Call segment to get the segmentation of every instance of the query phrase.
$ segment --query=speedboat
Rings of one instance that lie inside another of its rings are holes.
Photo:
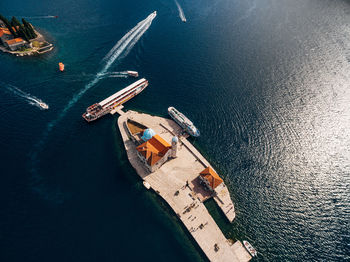
[[[41,108],[45,109],[45,110],[49,108],[49,107],[46,103],[42,102],[40,102],[39,105]]]
[[[128,70],[127,73],[129,76],[138,77],[139,75],[137,71],[132,71]]]

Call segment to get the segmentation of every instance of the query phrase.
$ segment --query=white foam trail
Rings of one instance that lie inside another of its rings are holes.
[[[237,25],[237,24],[246,19],[249,18],[249,17],[254,9],[256,9],[257,5],[257,1],[255,0],[246,12],[234,22],[233,26]]]
[[[182,8],[178,2],[177,0],[174,0],[177,6],[179,12],[179,16],[182,21],[185,22],[187,21],[184,13]]]
[[[139,30],[147,25],[147,24],[152,22],[156,15],[155,11],[154,13],[150,14],[147,18],[140,22],[133,28],[123,36],[123,38],[119,40],[115,46],[111,49],[103,59],[103,61],[105,61],[109,59],[115,54],[116,50],[121,48],[126,41],[136,35],[138,31]]]
[[[116,76],[128,77],[128,73],[125,71],[121,71],[119,72],[107,72],[102,75],[103,77],[107,77]]]
[[[112,78],[128,78],[128,76],[124,75],[110,75],[107,77]]]
[[[65,115],[70,108],[92,87],[96,85],[103,77],[107,72],[111,65],[118,59],[125,57],[133,47],[137,43],[141,37],[147,30],[150,26],[153,20],[156,16],[156,11],[155,13],[150,14],[147,18],[140,22],[117,42],[117,43],[106,56],[106,62],[101,71],[97,73],[93,79],[81,90],[76,94],[73,97],[64,108],[61,112],[56,119],[48,123],[46,130],[45,130],[41,139],[35,146],[34,150],[31,155],[31,171],[34,177],[38,177],[36,166],[38,160],[38,156],[39,152],[42,148],[50,132]]]
[[[128,74],[123,72],[109,72],[105,74],[104,73],[103,78],[128,78]]]
[[[128,72],[126,71],[120,71],[118,72],[109,72],[109,74],[117,74],[128,75]]]
[[[25,16],[22,18],[31,19],[46,19],[57,18],[57,16],[47,15],[45,16]]]
[[[40,99],[36,97],[19,89],[19,88],[12,85],[1,82],[0,83],[3,86],[9,91],[19,97],[22,98],[30,104],[38,107],[42,109],[48,109],[48,105],[45,103]],[[47,108],[43,108],[46,104]]]
[[[87,80],[88,79],[92,79],[96,77],[96,74],[88,74],[80,75],[82,74],[74,75],[75,74],[69,75],[65,74],[61,79],[66,82],[82,82]],[[103,74],[101,73],[99,76],[99,80],[101,80],[107,78],[114,78],[118,77],[125,78],[129,77],[129,73],[128,75],[127,71],[123,71],[117,72],[117,71],[115,72],[107,72]]]

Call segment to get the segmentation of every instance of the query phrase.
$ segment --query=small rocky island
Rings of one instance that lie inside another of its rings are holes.
[[[235,215],[235,209],[228,189],[223,180],[209,163],[187,139],[187,135],[182,127],[172,120],[134,111],[122,112],[122,106],[114,109],[111,114],[118,113],[120,116],[117,122],[124,144],[129,161],[143,181],[145,187],[152,190],[165,200],[204,253],[211,262],[248,262],[253,258],[240,240],[227,239],[203,203],[209,199],[213,199],[229,222],[233,222]]]
[[[39,32],[35,30],[31,23],[27,22],[23,17],[21,24],[16,17],[12,17],[10,21],[5,17],[0,14],[0,49],[1,51],[13,54],[17,56],[21,56],[37,54],[42,54],[50,51],[53,49],[53,45],[47,42],[44,38]]]

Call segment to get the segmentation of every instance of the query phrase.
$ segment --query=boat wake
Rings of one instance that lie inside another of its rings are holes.
[[[185,16],[182,8],[178,2],[177,0],[174,0],[177,6],[179,12],[179,16],[180,18],[183,22],[187,22],[187,20]]]
[[[122,71],[120,72],[107,72],[102,75],[101,74],[101,79],[104,78],[127,78],[129,77],[129,73],[128,75],[127,71]]]
[[[58,16],[48,15],[44,16],[25,16],[22,18],[31,19],[49,19],[58,18]]]
[[[84,73],[74,74],[67,74],[69,73],[62,75],[60,79],[66,82],[85,82],[90,79],[92,80],[93,79],[96,77],[96,74],[88,74]],[[99,75],[99,80],[100,80],[108,78],[126,78],[130,77],[130,76],[127,71],[123,71],[117,72],[108,72]]]
[[[41,109],[45,110],[49,108],[49,106],[40,99],[27,93],[12,85],[1,82],[0,81],[0,85],[4,86],[5,88],[13,94],[23,99],[29,103],[30,104],[38,107]]]
[[[147,30],[150,26],[153,20],[156,16],[156,12],[151,13],[147,18],[140,22],[119,40],[115,45],[103,59],[103,61],[105,61],[112,60],[113,61],[118,57],[125,51],[124,56],[127,55],[127,54],[136,43]],[[107,61],[107,66],[109,64]]]
[[[38,161],[38,154],[42,149],[48,136],[51,131],[57,124],[65,116],[68,111],[88,90],[94,86],[106,75],[108,70],[114,62],[118,59],[125,57],[134,46],[148,29],[156,16],[156,12],[154,12],[145,19],[140,22],[119,40],[116,44],[103,59],[105,63],[101,70],[95,76],[91,81],[86,84],[84,88],[74,95],[72,99],[68,103],[61,112],[56,119],[48,123],[47,127],[42,136],[41,140],[34,146],[34,151],[30,154],[31,162],[31,168],[30,170],[33,176],[38,178],[38,180],[41,180],[37,172],[36,168]],[[42,192],[39,189],[38,192]]]
[[[236,20],[233,25],[234,26],[238,24],[242,21],[248,18],[249,18],[253,11],[254,10],[255,10],[257,6],[257,2],[258,1],[254,0],[251,6],[247,9],[245,13]]]
[[[112,78],[126,78],[129,76],[123,75],[110,75],[107,77]]]

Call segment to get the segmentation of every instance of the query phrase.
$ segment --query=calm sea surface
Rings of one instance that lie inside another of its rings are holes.
[[[127,160],[118,130],[115,126],[117,116],[107,116],[93,124],[86,124],[81,117],[86,107],[105,98],[134,81],[129,78],[105,77],[97,78],[97,74],[110,62],[107,72],[136,70],[151,83],[143,93],[126,104],[126,108],[163,116],[167,116],[167,107],[173,105],[194,121],[202,135],[194,143],[220,173],[229,188],[237,210],[237,219],[229,225],[211,202],[207,205],[227,237],[240,240],[247,239],[257,248],[259,255],[254,261],[350,261],[350,0],[179,0],[188,23],[181,22],[175,2],[171,0],[129,1],[103,0],[63,0],[59,1],[29,0],[1,0],[0,13],[6,16],[26,16],[55,46],[54,51],[43,56],[19,58],[0,53],[0,261],[206,261],[204,257],[167,205],[154,194],[146,190]],[[159,13],[140,40],[133,39],[114,61],[105,56],[122,37],[155,10]],[[50,109],[45,112],[14,93],[12,85],[50,104]],[[65,62],[65,73],[58,73],[58,62]],[[57,19],[41,16],[58,15]]]

